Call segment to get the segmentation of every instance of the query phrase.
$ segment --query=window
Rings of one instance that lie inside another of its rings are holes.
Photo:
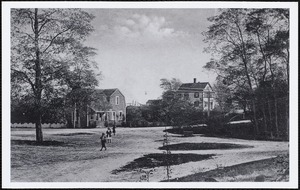
[[[114,111],[112,112],[111,113],[111,120],[115,120],[116,118],[116,112]]]
[[[119,120],[120,120],[124,119],[122,118],[123,116],[123,112],[121,111],[119,111]]]
[[[189,95],[190,94],[186,93],[185,92],[184,97],[185,100],[189,100]]]
[[[195,92],[194,94],[194,98],[199,98],[199,92]]]
[[[119,105],[119,96],[116,96],[116,105]]]
[[[199,105],[199,101],[195,101],[194,104],[195,107],[198,107]]]
[[[213,96],[214,93],[209,91],[205,92],[204,93],[204,98],[213,98],[214,94]]]
[[[210,109],[213,109],[213,102],[210,102]]]
[[[204,102],[204,107],[207,107],[208,106],[207,102]]]

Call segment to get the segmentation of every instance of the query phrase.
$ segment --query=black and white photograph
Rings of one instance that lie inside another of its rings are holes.
[[[2,187],[21,188],[65,187],[70,188],[122,188],[126,187],[227,188],[298,188],[298,2],[112,2],[2,2]]]

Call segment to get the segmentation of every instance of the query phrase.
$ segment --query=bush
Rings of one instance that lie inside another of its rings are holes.
[[[96,121],[90,121],[89,129],[90,128],[96,128]]]

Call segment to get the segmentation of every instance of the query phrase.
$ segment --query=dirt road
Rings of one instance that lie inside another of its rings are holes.
[[[163,143],[164,128],[157,127],[155,128],[117,128],[117,134],[113,138],[112,143],[107,143],[108,151],[100,151],[100,134],[106,130],[104,129],[44,129],[44,139],[65,142],[74,146],[36,146],[12,143],[11,152],[12,150],[11,158],[12,162],[11,177],[11,182],[135,182],[140,180],[141,173],[135,171],[112,174],[111,172],[146,154],[153,153],[162,153],[163,151],[158,149]],[[170,166],[172,169],[171,178],[181,177],[198,172],[211,170],[220,167],[229,166],[241,163],[273,157],[283,153],[288,153],[288,142],[257,141],[247,140],[218,138],[208,137],[204,137],[200,135],[186,138],[170,134],[170,144],[189,142],[199,143],[203,142],[222,143],[232,143],[253,146],[253,148],[234,149],[222,150],[207,150],[171,151],[174,153],[216,154],[212,159]],[[23,140],[34,140],[34,129],[13,129],[11,137],[12,141]],[[160,181],[166,179],[166,174],[165,167],[156,167],[154,174],[149,177],[149,181]]]

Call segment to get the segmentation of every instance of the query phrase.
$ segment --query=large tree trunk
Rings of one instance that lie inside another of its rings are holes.
[[[39,142],[43,142],[43,136],[42,129],[41,116],[40,111],[38,114],[37,112],[36,124],[35,122],[36,132],[36,141]]]
[[[35,12],[34,23],[35,43],[35,54],[36,58],[35,63],[35,97],[36,115],[36,119],[35,123],[36,129],[36,141],[39,142],[43,142],[43,138],[41,122],[41,115],[42,117],[41,108],[41,96],[42,92],[41,75],[41,62],[40,58],[39,41],[39,31],[38,14],[38,10],[36,7]]]
[[[286,134],[287,139],[289,142],[289,99],[287,96],[286,103],[286,131],[287,129]]]
[[[251,94],[252,97],[251,98],[252,107],[253,115],[255,130],[255,135],[259,134],[258,133],[258,125],[255,101],[255,94],[253,89],[252,82],[250,76],[250,74],[248,70],[248,66],[249,64],[247,56],[246,46],[243,35],[242,31],[238,23],[237,22],[235,23],[239,32],[238,31],[242,44],[242,51],[241,58],[245,69],[245,73],[247,78],[247,81],[249,86],[249,90]]]
[[[278,118],[278,107],[277,109],[278,106],[276,97],[274,94],[275,100],[274,98],[274,103],[275,109],[274,107],[275,115],[275,125],[276,131],[276,135],[278,138],[280,134],[279,133]]]
[[[287,52],[286,65],[287,79],[288,85],[289,83],[289,77],[290,79],[289,72],[289,50],[287,47]]]
[[[256,107],[255,102],[256,101],[252,100],[252,106],[254,117],[253,115],[255,130],[255,135],[257,135],[259,130],[258,129],[258,123],[257,118]]]
[[[263,114],[264,126],[264,131],[266,134],[267,130],[267,125],[266,116],[265,105],[265,101],[263,104],[262,110]]]
[[[269,123],[271,131],[271,138],[273,138],[273,129],[272,125],[273,127],[272,122],[272,113],[270,101],[268,101],[268,105],[269,119]]]

